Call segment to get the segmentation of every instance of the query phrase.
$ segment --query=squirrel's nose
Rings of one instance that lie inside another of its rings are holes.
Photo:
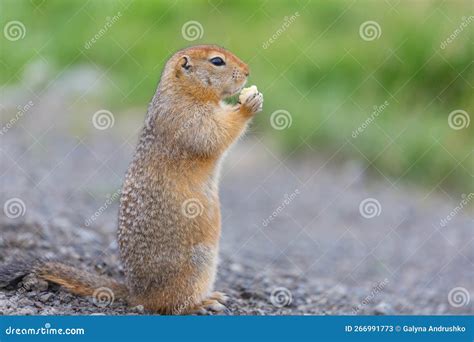
[[[250,73],[249,67],[248,66],[244,64],[242,70],[243,68],[243,72],[246,77],[248,77]]]

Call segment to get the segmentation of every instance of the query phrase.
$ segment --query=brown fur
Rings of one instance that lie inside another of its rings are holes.
[[[221,103],[222,99],[239,92],[244,85],[249,72],[247,65],[229,52],[216,46],[197,46],[179,51],[166,64],[159,86],[149,108],[143,133],[137,148],[136,155],[129,168],[124,185],[119,218],[119,245],[127,276],[127,282],[133,302],[155,311],[168,313],[180,308],[184,313],[217,301],[212,292],[216,269],[220,229],[220,213],[218,193],[219,164],[223,154],[243,132],[255,109],[246,105],[231,106]],[[183,204],[192,199],[202,206],[202,212],[198,216],[191,218],[182,213]],[[225,60],[226,66],[213,66],[209,60],[217,55]]]
[[[61,285],[73,293],[84,296],[93,296],[95,291],[103,287],[110,289],[116,298],[125,299],[128,297],[128,290],[124,285],[117,282],[108,277],[100,276],[84,271],[75,268],[58,262],[47,262],[36,268],[36,273],[45,280]]]
[[[231,53],[217,46],[203,45],[188,48],[177,52],[166,64],[156,92],[150,104],[141,136],[124,181],[120,203],[118,237],[121,257],[126,275],[126,288],[116,282],[60,265],[43,269],[40,275],[46,279],[62,285],[77,294],[88,295],[97,287],[104,286],[125,295],[130,303],[136,305],[140,304],[152,311],[165,314],[188,313],[204,308],[221,309],[225,296],[217,292],[212,292],[216,272],[220,229],[220,212],[218,190],[219,169],[223,154],[245,130],[248,122],[256,112],[260,110],[263,99],[261,94],[256,94],[244,103],[232,106],[220,102],[225,98],[238,93],[245,84],[249,71],[248,66]],[[182,207],[190,201],[198,206],[198,216],[185,214]],[[225,62],[225,66],[214,66],[209,60],[220,56]]]

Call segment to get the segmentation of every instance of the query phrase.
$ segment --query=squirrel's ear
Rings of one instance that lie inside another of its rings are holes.
[[[187,71],[188,71],[192,68],[193,64],[192,65],[191,59],[188,55],[184,55],[179,59],[178,66],[181,68]]]

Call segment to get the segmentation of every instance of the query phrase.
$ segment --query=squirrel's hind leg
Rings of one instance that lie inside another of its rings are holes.
[[[224,293],[217,291],[213,291],[209,297],[209,299],[215,300],[224,305],[228,303],[229,299],[229,297]]]
[[[195,305],[194,307],[190,308],[189,313],[192,314],[202,314],[204,315],[209,313],[210,312],[221,313],[227,311],[228,311],[227,307],[220,302],[216,299],[212,299],[210,296],[209,298],[204,300],[199,304]]]
[[[219,313],[228,311],[228,308],[224,305],[229,301],[229,297],[221,292],[215,291],[211,293],[207,299],[203,300],[200,304],[196,305],[190,309],[190,314],[208,314],[209,311]]]

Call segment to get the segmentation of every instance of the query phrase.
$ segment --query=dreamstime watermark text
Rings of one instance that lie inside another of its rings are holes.
[[[14,117],[9,120],[0,130],[0,136],[4,135],[5,134],[23,117],[34,105],[33,101],[28,101],[25,105],[21,106],[17,106],[17,111]]]
[[[385,100],[385,102],[378,106],[374,106],[371,114],[364,122],[359,125],[359,127],[352,132],[352,136],[354,139],[358,137],[361,133],[365,131],[365,130],[382,112],[389,106],[389,102]]]
[[[363,307],[373,302],[374,298],[381,292],[382,292],[389,282],[389,281],[386,277],[384,280],[378,283],[374,286],[369,294],[362,300],[361,304],[358,305],[353,308],[352,312],[353,314],[357,314]]]
[[[446,217],[441,219],[439,225],[442,227],[446,227],[451,220],[456,216],[471,202],[474,197],[474,193],[470,193],[467,195],[463,194],[461,195],[462,199],[457,206],[454,207],[451,211]]]
[[[106,17],[106,20],[104,24],[99,30],[99,31],[92,36],[89,40],[85,42],[84,47],[84,48],[88,50],[89,49],[108,32],[116,22],[118,22],[121,17],[122,17],[122,14],[119,10],[119,12],[111,17]]]
[[[100,217],[112,204],[114,202],[118,199],[121,193],[121,189],[120,189],[116,191],[111,195],[107,195],[107,198],[105,202],[99,207],[95,213],[88,218],[87,218],[85,222],[85,226],[88,227]]]
[[[440,48],[444,50],[444,49],[456,39],[468,26],[470,24],[474,21],[474,16],[470,15],[472,16],[466,17],[462,17],[462,20],[460,24],[445,40],[440,43]]]
[[[85,328],[53,328],[50,323],[45,323],[44,327],[34,328],[17,328],[10,326],[5,329],[5,334],[8,336],[12,335],[13,336],[18,335],[16,336],[23,335],[85,335]]]
[[[268,49],[268,47],[272,44],[290,27],[296,20],[300,15],[298,11],[293,14],[289,16],[285,16],[284,19],[283,23],[270,37],[270,38],[265,41],[262,45],[263,49]]]
[[[263,220],[262,224],[265,228],[266,227],[287,207],[300,193],[300,189],[296,189],[290,194],[286,194],[284,195],[284,199],[280,205],[265,219]]]

